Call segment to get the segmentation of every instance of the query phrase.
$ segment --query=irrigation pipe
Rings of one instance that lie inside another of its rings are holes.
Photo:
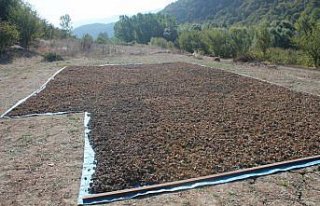
[[[3,118],[14,109],[23,103],[31,97],[34,96],[39,93],[46,88],[47,84],[56,77],[59,73],[63,71],[66,67],[64,67],[59,70],[52,76],[38,89],[25,98],[20,100],[21,101],[19,101],[8,110],[0,116],[0,119]]]
[[[95,194],[82,197],[82,205],[90,205],[97,204],[108,203],[116,201],[132,199],[132,198],[141,197],[149,195],[158,194],[168,192],[174,192],[197,188],[199,187],[208,186],[227,183],[254,177],[258,177],[292,170],[297,169],[318,165],[320,164],[320,156],[315,156],[311,157],[299,159],[281,162],[257,167],[218,174],[185,180],[155,185],[117,191],[107,193]]]

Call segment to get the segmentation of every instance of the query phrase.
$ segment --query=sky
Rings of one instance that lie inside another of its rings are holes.
[[[60,16],[65,14],[69,14],[71,18],[74,27],[87,23],[92,23],[96,22],[99,23],[104,20],[105,21],[111,21],[115,19],[120,15],[126,14],[127,15],[132,15],[140,12],[142,13],[156,11],[163,9],[167,5],[177,0],[24,0],[31,4],[33,8],[37,11],[40,17],[48,20],[48,21],[56,26],[59,26],[59,22]]]

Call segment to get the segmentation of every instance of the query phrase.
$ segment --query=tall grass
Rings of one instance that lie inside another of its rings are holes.
[[[298,65],[310,67],[313,66],[312,58],[311,60],[303,51],[299,50],[290,49],[272,48],[267,49],[265,56],[261,51],[257,50],[253,50],[251,51],[251,55],[256,59],[260,61],[264,61],[275,64],[284,65]]]

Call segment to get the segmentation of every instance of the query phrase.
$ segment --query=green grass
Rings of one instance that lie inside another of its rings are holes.
[[[284,65],[293,65],[311,67],[313,66],[312,60],[305,54],[302,51],[290,49],[270,48],[267,51],[265,56],[259,51],[255,50],[250,53],[258,60],[261,61],[265,61],[273,64]]]

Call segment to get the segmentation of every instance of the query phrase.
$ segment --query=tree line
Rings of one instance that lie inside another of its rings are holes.
[[[37,38],[46,39],[64,38],[69,35],[72,31],[57,28],[46,20],[39,17],[36,11],[32,9],[31,5],[21,0],[0,0],[0,53],[3,53],[7,48],[16,43],[19,43],[23,48],[29,49],[31,42]],[[68,16],[64,16],[62,20],[63,21],[67,22],[71,19],[63,19]],[[69,28],[70,25],[66,25],[65,28]]]
[[[177,37],[177,24],[174,18],[170,16],[166,15],[158,14],[143,14],[139,13],[131,17],[125,16],[127,15],[120,16],[120,20],[116,23],[114,28],[115,32],[115,36],[119,39],[126,42],[135,42],[143,44],[147,44],[151,39],[153,37],[161,37],[169,41],[174,41]]]
[[[269,60],[276,63],[311,65],[320,66],[320,21],[305,13],[302,13],[295,23],[287,20],[279,20],[269,23],[265,21],[259,24],[251,26],[239,25],[235,25],[227,27],[218,27],[209,23],[199,24],[183,24],[178,26],[174,18],[161,14],[140,14],[130,17],[126,16],[122,16],[115,26],[115,33],[116,37],[125,42],[135,42],[145,44],[149,43],[164,47],[176,47],[191,53],[198,52],[207,55],[211,55],[229,58],[235,58],[243,56],[247,56],[261,60]]]

